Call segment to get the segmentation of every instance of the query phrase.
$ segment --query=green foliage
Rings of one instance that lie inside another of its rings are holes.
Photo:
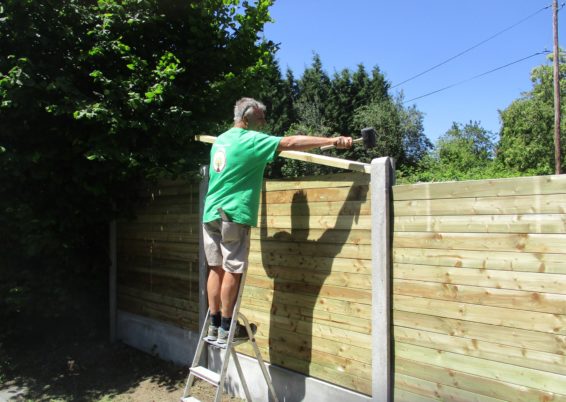
[[[468,180],[509,177],[517,176],[521,173],[503,166],[499,161],[494,159],[495,147],[492,134],[483,128],[480,123],[471,121],[464,125],[454,122],[452,126],[438,141],[433,151],[424,156],[415,167],[401,166],[397,180],[400,183]]]
[[[502,125],[497,153],[497,157],[501,164],[511,169],[517,170],[526,174],[553,174],[555,170],[554,147],[554,110],[553,67],[543,65],[532,70],[531,77],[533,88],[511,104],[508,108],[500,112]],[[565,93],[566,87],[566,57],[561,52],[560,83],[561,93]],[[564,156],[566,152],[566,143],[562,134],[561,144],[562,162],[562,170],[566,167]],[[562,95],[561,106],[561,113],[564,114],[565,102]],[[566,122],[562,119],[561,130],[563,134],[566,127]]]
[[[4,241],[0,255],[13,254],[25,257],[28,262],[22,271],[0,266],[0,274],[11,276],[13,280],[3,277],[0,299],[14,308],[37,290],[21,285],[29,282],[27,275],[49,279],[47,285],[59,290],[74,258],[88,261],[99,268],[107,265],[107,223],[116,215],[129,216],[135,201],[136,187],[141,180],[176,176],[192,170],[206,158],[208,147],[192,142],[192,135],[217,128],[229,116],[235,100],[269,69],[269,59],[275,48],[271,42],[261,41],[258,34],[269,19],[270,0],[245,1],[207,0],[196,2],[155,0],[118,0],[47,2],[28,0],[4,0],[0,12],[0,180],[3,189],[0,199],[0,233]],[[46,265],[58,261],[55,271],[41,271]]]
[[[319,56],[315,54],[312,65],[306,69],[302,77],[295,84],[291,72],[287,74],[285,97],[286,106],[292,101],[292,106],[287,106],[286,115],[296,117],[285,135],[299,134],[324,136],[351,135],[355,138],[359,137],[361,129],[370,126],[375,127],[378,133],[377,147],[373,149],[365,149],[360,143],[350,150],[325,150],[323,154],[364,162],[369,162],[376,157],[387,156],[394,156],[400,165],[414,166],[432,146],[424,134],[422,114],[413,107],[405,108],[400,97],[395,99],[388,95],[389,85],[377,67],[373,69],[370,77],[362,64],[353,73],[346,69],[330,77],[325,73]],[[272,176],[291,176],[316,175],[335,172],[337,169],[289,160],[285,160],[281,166],[274,166],[269,173]],[[314,154],[320,151],[312,150]]]

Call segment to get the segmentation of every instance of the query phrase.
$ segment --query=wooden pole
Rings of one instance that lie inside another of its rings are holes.
[[[370,164],[338,158],[297,151],[281,151],[278,156],[290,159],[298,160],[318,164],[345,169],[371,174],[371,166]],[[214,143],[217,137],[206,135],[198,135],[194,137],[198,141],[208,143]]]
[[[558,33],[558,0],[553,0],[553,24],[554,46],[554,133],[555,155],[555,174],[561,174],[561,136],[560,132],[561,120],[560,82],[560,65],[559,56]]]

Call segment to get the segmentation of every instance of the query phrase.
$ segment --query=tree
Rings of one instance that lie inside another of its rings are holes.
[[[103,0],[96,2],[73,0],[62,2],[23,0],[4,0],[0,8],[0,176],[3,191],[0,201],[0,230],[5,248],[1,253],[26,254],[44,262],[53,257],[60,278],[67,261],[74,256],[101,266],[106,266],[107,222],[114,216],[113,204],[121,216],[130,214],[140,180],[180,174],[193,169],[206,155],[207,147],[192,141],[193,135],[216,126],[229,116],[235,100],[268,68],[267,61],[274,50],[273,43],[259,40],[258,34],[269,19],[270,0],[243,1],[233,0],[174,1],[156,0]],[[28,264],[29,269],[41,269],[40,265]]]
[[[452,126],[443,136],[439,138],[433,150],[423,157],[415,167],[410,169],[403,169],[400,173],[399,182],[419,182],[465,180],[517,176],[519,173],[503,166],[495,158],[495,148],[493,134],[483,128],[479,122],[474,121],[464,124],[453,122]]]
[[[426,153],[433,146],[424,134],[424,129],[422,121],[423,115],[414,107],[404,108],[401,97],[394,99],[380,97],[366,105],[359,107],[354,113],[354,124],[357,132],[363,128],[370,126],[375,128],[377,132],[377,140],[376,147],[371,150],[365,150],[360,154],[353,156],[358,160],[369,162],[374,158],[385,156],[395,157],[398,166],[414,166]]]
[[[554,139],[553,132],[554,126],[553,79],[552,66],[541,65],[532,70],[531,79],[533,85],[532,90],[526,93],[520,98],[512,102],[508,108],[500,112],[502,124],[499,143],[497,149],[497,158],[505,166],[511,169],[515,169],[526,174],[552,174],[554,170]],[[560,83],[561,91],[566,90],[566,82],[564,78],[566,74],[566,56],[561,52]],[[566,149],[565,141],[561,141],[563,156]],[[563,119],[561,130],[562,134],[566,127],[566,123]],[[565,110],[564,101],[560,109]],[[563,159],[562,164],[563,170],[566,165]]]

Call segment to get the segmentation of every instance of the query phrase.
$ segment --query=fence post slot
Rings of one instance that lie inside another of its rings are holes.
[[[372,292],[372,401],[387,402],[393,401],[392,358],[391,331],[392,327],[391,318],[391,257],[392,244],[391,233],[392,227],[391,218],[392,214],[391,191],[395,178],[394,160],[388,156],[371,160],[371,180],[370,184],[371,202]]]

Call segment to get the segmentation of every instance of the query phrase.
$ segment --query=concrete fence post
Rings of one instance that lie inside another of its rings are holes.
[[[394,160],[388,156],[372,160],[370,189],[371,195],[371,209],[372,279],[372,401],[387,402],[393,401],[393,391],[391,331],[392,327],[391,316],[391,262],[392,238],[391,234],[392,226],[391,220],[392,214],[392,188],[395,178]]]
[[[200,172],[202,179],[199,188],[199,332],[204,324],[208,307],[206,286],[208,270],[207,264],[204,251],[202,227],[202,221],[204,210],[204,201],[208,190],[209,174],[209,165],[204,165],[200,167]],[[206,348],[205,349],[205,357],[206,355]]]
[[[116,219],[114,218],[109,224],[109,257],[110,261],[109,274],[109,333],[110,342],[115,342],[117,337],[117,330],[116,326],[117,322],[117,228]],[[112,211],[115,212],[115,206]]]

